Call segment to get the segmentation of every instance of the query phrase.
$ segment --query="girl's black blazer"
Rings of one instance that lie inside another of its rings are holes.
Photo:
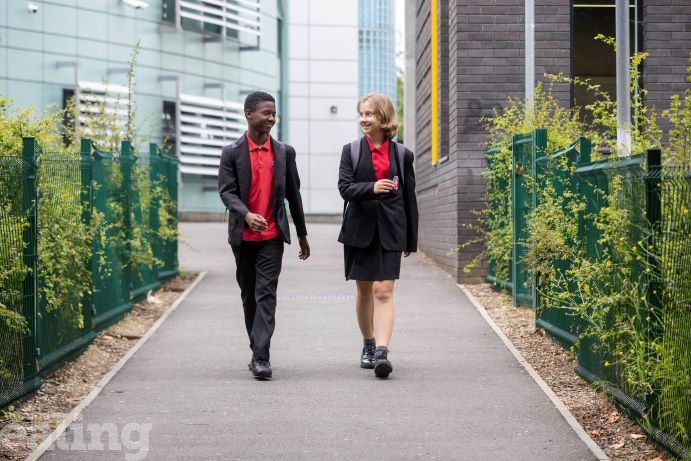
[[[340,161],[338,187],[341,197],[346,201],[341,230],[337,241],[353,247],[365,248],[370,244],[377,229],[383,249],[392,251],[415,252],[417,248],[418,224],[419,216],[415,191],[414,154],[406,148],[404,159],[405,178],[399,179],[399,189],[383,194],[375,194],[373,190],[376,180],[370,151],[367,142],[360,142],[360,153],[357,166],[351,165],[350,144],[344,144]],[[398,159],[395,143],[391,141],[389,145],[389,180],[399,175]]]

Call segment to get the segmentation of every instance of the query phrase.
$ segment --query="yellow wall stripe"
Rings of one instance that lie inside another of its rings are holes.
[[[431,128],[431,161],[433,165],[437,165],[439,154],[439,105],[438,96],[439,86],[438,82],[439,76],[438,47],[439,47],[438,24],[438,15],[437,0],[431,0],[431,9],[430,13],[431,25]]]

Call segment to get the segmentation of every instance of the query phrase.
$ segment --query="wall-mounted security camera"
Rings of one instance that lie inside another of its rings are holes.
[[[27,4],[27,9],[30,13],[34,13],[34,14],[38,12],[39,8],[37,4],[31,2]]]

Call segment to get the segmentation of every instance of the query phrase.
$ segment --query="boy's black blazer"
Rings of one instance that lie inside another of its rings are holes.
[[[244,134],[233,143],[224,147],[222,151],[218,177],[218,188],[221,199],[229,211],[228,234],[228,240],[231,246],[238,247],[242,244],[242,229],[247,225],[244,220],[245,215],[249,211],[247,207],[251,180],[251,169],[248,145]],[[300,181],[296,163],[296,153],[292,146],[280,143],[271,137],[271,144],[274,155],[274,171],[273,202],[274,218],[281,236],[286,243],[290,243],[290,231],[285,204],[287,198],[290,212],[299,238],[307,235],[305,220],[300,191]]]
[[[415,190],[414,154],[406,148],[404,159],[405,165],[403,169],[405,173],[401,187],[388,193],[375,194],[373,190],[376,180],[368,143],[364,141],[360,143],[360,154],[358,164],[353,167],[350,152],[350,144],[344,145],[340,162],[338,186],[340,194],[347,203],[338,242],[358,248],[365,248],[371,243],[377,229],[384,249],[394,251],[415,252],[417,248],[418,220],[418,211]],[[397,149],[392,140],[389,145],[389,180],[399,173]]]

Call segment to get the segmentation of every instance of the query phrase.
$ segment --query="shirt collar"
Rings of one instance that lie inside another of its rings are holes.
[[[371,152],[375,152],[375,151],[381,154],[387,153],[389,150],[389,144],[390,140],[388,138],[384,140],[384,141],[379,147],[375,147],[372,141],[368,135],[365,135],[366,138],[368,143],[369,148]]]
[[[268,151],[270,150],[270,146],[271,136],[267,136],[266,140],[263,144],[259,146],[253,142],[248,133],[246,133],[246,137],[248,144],[248,148],[250,152],[255,151],[260,149],[263,150]]]

